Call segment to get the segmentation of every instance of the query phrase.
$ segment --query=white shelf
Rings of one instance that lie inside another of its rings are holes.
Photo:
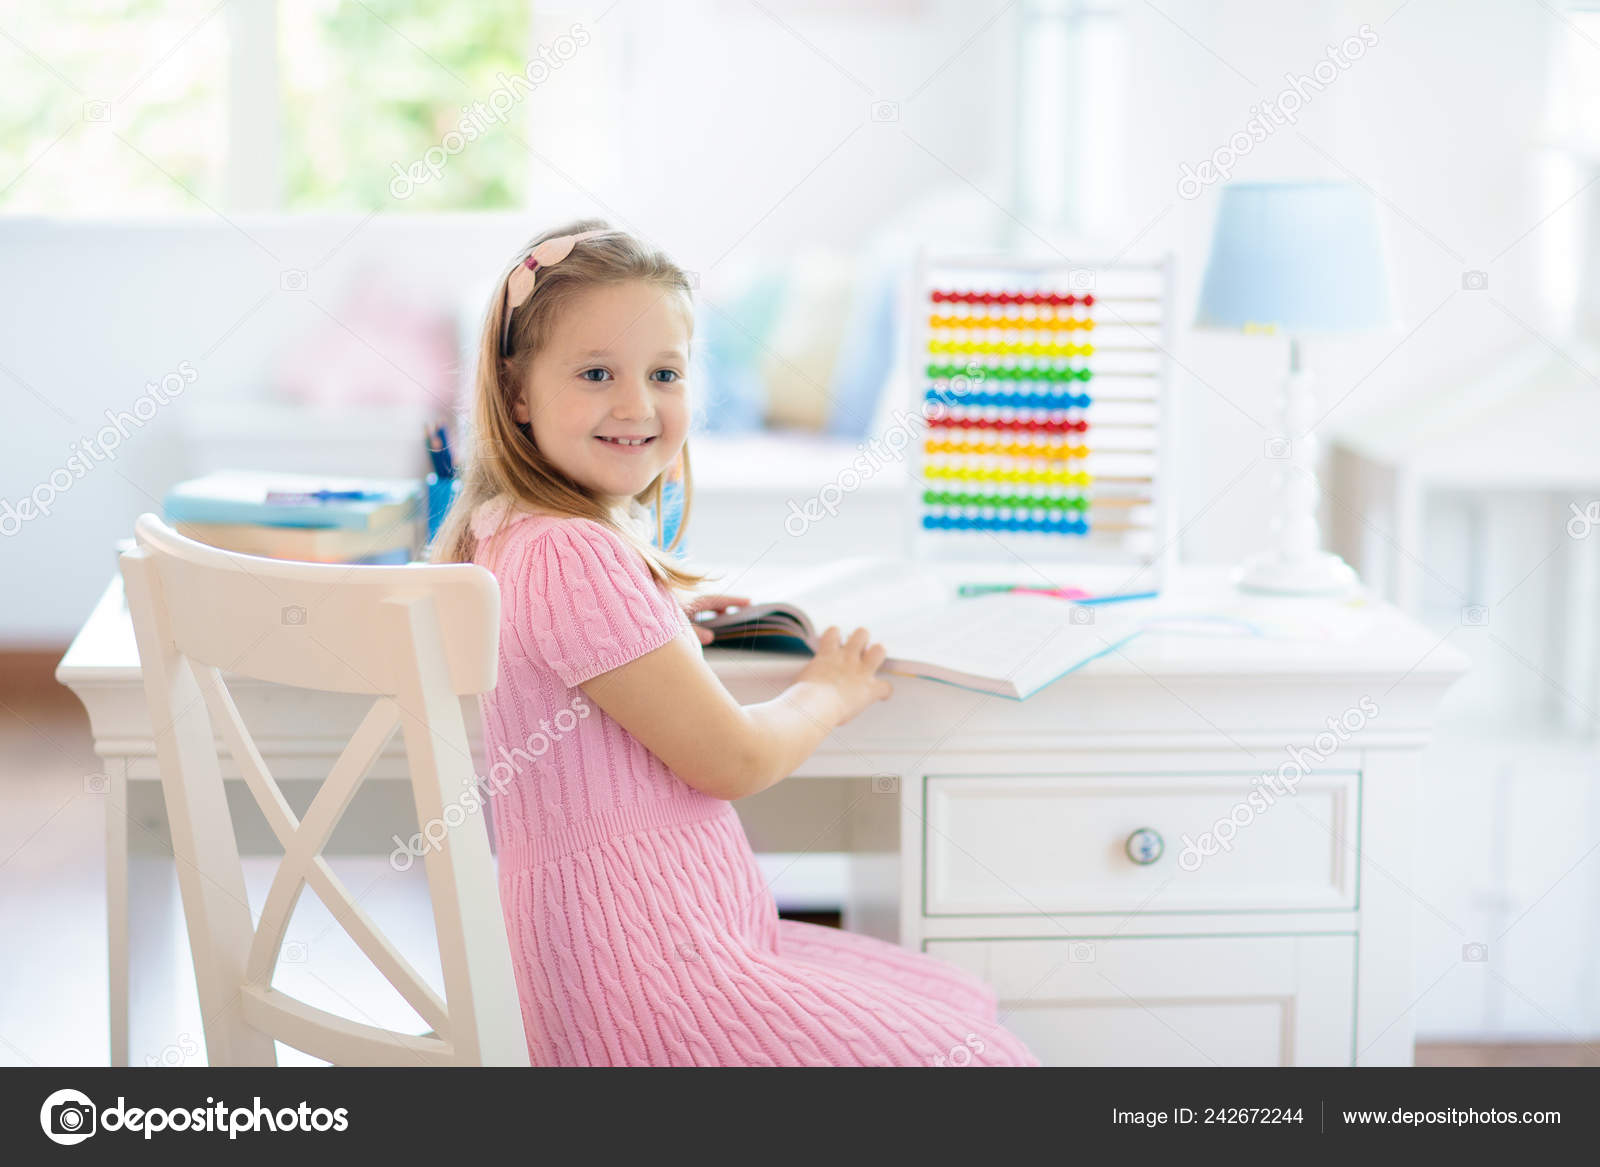
[[[197,397],[184,412],[185,436],[196,475],[229,468],[376,477],[421,477],[429,468],[423,446],[422,427],[436,415],[431,410],[394,405],[326,408],[286,402],[235,400],[212,402]]]
[[[791,493],[797,490],[813,491],[830,482],[839,482],[844,471],[851,470],[860,480],[851,492],[896,492],[907,483],[907,467],[879,442],[879,454],[875,457],[856,440],[781,431],[759,431],[745,434],[693,433],[688,440],[695,491]],[[872,468],[864,476],[855,461],[861,457],[860,466]]]

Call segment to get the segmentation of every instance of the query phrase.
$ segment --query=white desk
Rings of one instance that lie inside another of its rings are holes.
[[[1186,609],[1227,605],[1248,620],[1320,626],[1291,638],[1147,634],[1018,703],[927,680],[895,677],[896,695],[837,730],[794,776],[859,779],[862,793],[844,811],[864,821],[898,816],[898,841],[859,834],[845,923],[973,968],[997,985],[1006,1022],[1052,1064],[1410,1064],[1413,1046],[1410,871],[1418,848],[1444,845],[1415,832],[1416,764],[1440,696],[1468,666],[1464,657],[1386,605],[1250,600],[1232,595],[1219,571],[1185,569],[1167,590],[1166,600]],[[113,1065],[129,1060],[130,999],[159,1011],[170,990],[171,949],[148,951],[137,913],[173,904],[171,870],[145,841],[156,829],[125,814],[133,785],[160,780],[132,634],[115,579],[59,666],[56,676],[83,700],[108,779],[107,863]],[[235,701],[279,780],[323,778],[364,709],[366,699],[294,692],[233,678]],[[709,650],[706,656],[736,698],[747,704],[776,696],[800,667],[801,657]],[[1129,858],[1130,835],[1144,827],[1162,836],[1165,853],[1147,865]],[[1205,857],[1184,846],[1233,816],[1229,846]],[[406,780],[399,740],[371,771],[375,781]],[[1281,771],[1296,791],[1248,800],[1263,775]],[[1014,578],[1006,565],[951,568],[951,579]],[[727,590],[766,595],[760,573],[733,573]],[[469,702],[465,719],[476,750],[479,718]],[[821,784],[779,784],[800,796]]]

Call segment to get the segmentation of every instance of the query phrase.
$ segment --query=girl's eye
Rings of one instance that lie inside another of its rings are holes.
[[[664,383],[672,383],[681,380],[681,376],[676,370],[668,369],[657,370],[656,375],[667,374]]]
[[[580,375],[582,378],[593,381],[597,381],[602,380],[610,376],[609,371],[603,368],[595,367],[583,371]],[[591,377],[590,374],[600,374],[600,377]]]

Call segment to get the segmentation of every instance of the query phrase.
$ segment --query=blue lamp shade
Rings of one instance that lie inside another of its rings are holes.
[[[1383,327],[1390,323],[1391,303],[1388,274],[1374,200],[1364,189],[1348,183],[1232,183],[1223,189],[1196,321],[1197,328],[1276,331],[1289,334],[1350,332]]]

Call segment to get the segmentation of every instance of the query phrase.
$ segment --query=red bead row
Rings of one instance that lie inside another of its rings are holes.
[[[1073,306],[1078,305],[1091,306],[1096,302],[1093,294],[1076,295],[1051,292],[964,292],[933,290],[930,297],[934,303],[997,304],[1008,305]]]
[[[928,426],[935,428],[966,428],[1053,433],[1080,433],[1088,430],[1088,422],[1081,420],[1055,421],[1040,419],[1008,419],[936,416],[928,418]]]

